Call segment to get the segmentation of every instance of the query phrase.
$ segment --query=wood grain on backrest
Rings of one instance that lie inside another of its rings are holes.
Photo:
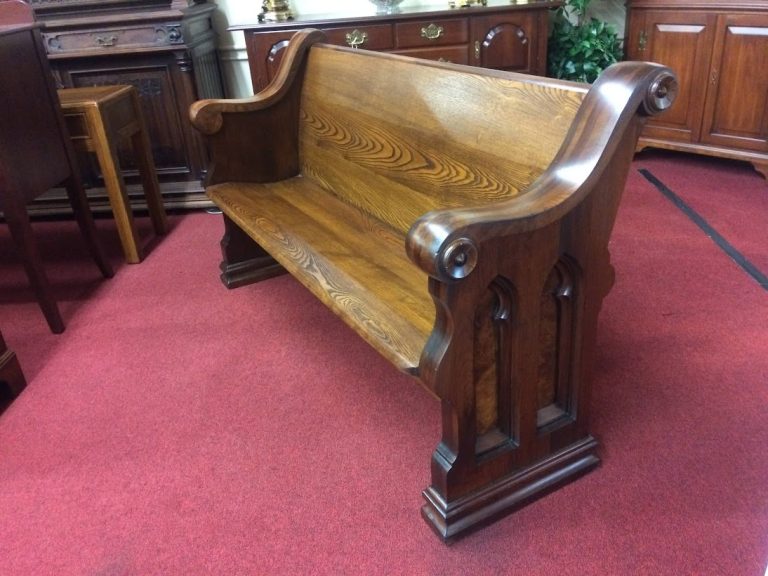
[[[433,209],[485,204],[518,195],[545,170],[559,149],[585,93],[584,88],[517,75],[511,76],[475,68],[458,68],[382,54],[326,46],[312,47],[304,80],[300,128],[300,160],[302,173],[320,182],[343,199],[405,233],[419,216]]]

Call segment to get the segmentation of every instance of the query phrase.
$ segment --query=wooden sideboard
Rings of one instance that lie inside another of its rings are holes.
[[[530,0],[525,2],[490,0],[487,6],[449,9],[447,0],[444,8],[434,6],[409,8],[390,14],[346,16],[338,14],[304,16],[287,22],[233,26],[230,30],[242,30],[244,34],[254,92],[263,89],[273,78],[289,40],[296,31],[305,28],[316,28],[324,30],[329,43],[400,54],[416,57],[542,75],[546,73],[548,22],[548,11],[561,5],[562,1]]]
[[[167,207],[188,207],[207,203],[201,183],[207,167],[207,154],[205,146],[188,121],[187,110],[197,99],[223,97],[212,18],[216,5],[203,0],[104,0],[97,2],[86,0],[30,0],[38,19],[43,25],[43,37],[50,64],[59,87],[78,87],[120,84],[132,85],[137,89],[147,125],[164,202]],[[142,206],[145,198],[138,186],[140,180],[130,147],[125,145],[118,153],[133,204]],[[55,213],[66,209],[67,204],[62,191],[54,190],[30,207],[32,212]],[[89,196],[94,210],[109,211],[109,203],[94,161]]]
[[[657,61],[674,69],[680,81],[680,92],[673,108],[658,117],[649,119],[638,147],[656,147],[749,161],[768,179],[768,0],[727,1],[723,0],[628,0],[627,43],[627,59]]]

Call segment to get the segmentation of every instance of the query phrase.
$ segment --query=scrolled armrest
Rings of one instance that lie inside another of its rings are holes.
[[[677,78],[670,69],[656,64],[640,62],[622,62],[607,69],[587,93],[558,153],[546,171],[520,196],[497,203],[474,207],[440,210],[427,213],[414,223],[406,237],[406,250],[411,260],[431,276],[446,283],[469,275],[477,264],[480,245],[488,238],[514,235],[542,228],[563,217],[587,196],[601,177],[626,133],[634,123],[641,126],[646,115],[658,114],[671,106],[677,93]],[[635,145],[640,128],[634,132]]]
[[[209,169],[206,179],[207,186],[229,181],[248,182],[272,182],[295,176],[299,170],[298,149],[298,127],[303,73],[311,46],[324,39],[324,34],[316,30],[302,30],[292,37],[275,78],[262,92],[250,98],[223,100],[204,100],[191,105],[190,116],[193,126],[206,136],[210,157]]]
[[[190,108],[190,120],[195,128],[206,135],[214,135],[223,127],[223,114],[236,113],[245,113],[263,110],[272,106],[281,100],[290,89],[304,59],[304,54],[313,44],[324,41],[325,37],[324,32],[313,29],[307,29],[297,32],[292,39],[286,51],[283,65],[279,66],[278,74],[263,91],[251,97],[239,99],[208,99],[195,102]]]

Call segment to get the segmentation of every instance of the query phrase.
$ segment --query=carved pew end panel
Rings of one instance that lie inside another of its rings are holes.
[[[569,258],[562,258],[547,276],[540,299],[540,306],[529,315],[520,309],[519,296],[512,281],[504,276],[494,279],[475,310],[472,358],[475,407],[476,454],[480,457],[505,444],[520,445],[521,426],[535,427],[539,437],[575,422],[579,383],[577,368],[579,363],[579,337],[581,326],[578,302],[580,273],[575,262]],[[520,329],[520,323],[538,322],[538,346],[531,346],[532,335]],[[524,422],[519,413],[525,406],[535,410],[535,415]],[[521,372],[532,376],[531,382],[520,382]],[[522,365],[531,363],[523,370]]]
[[[441,443],[433,457],[433,485],[424,491],[423,516],[443,539],[450,540],[487,523],[580,476],[598,464],[596,440],[586,433],[586,410],[580,410],[579,401],[588,398],[586,366],[581,357],[591,349],[591,341],[584,329],[585,315],[596,316],[599,306],[587,306],[585,280],[576,259],[563,254],[553,267],[526,265],[525,254],[509,250],[510,273],[495,277],[477,299],[472,315],[472,331],[457,329],[446,344],[448,361],[471,365],[471,375],[452,372],[443,379],[455,378],[453,388],[461,387],[462,377],[470,377],[474,395],[474,405],[459,411],[449,389],[443,399],[444,429],[456,429],[460,438],[474,438],[474,450],[468,455],[468,442],[459,440],[456,447]],[[560,231],[553,226],[543,234],[531,234],[526,243],[541,250],[535,261],[552,261],[543,254],[555,250]],[[471,344],[460,335],[471,331]],[[601,299],[602,291],[591,291]],[[456,317],[446,324],[460,323]],[[462,359],[450,359],[452,352]],[[462,352],[471,347],[471,356]],[[470,299],[465,293],[458,300]]]

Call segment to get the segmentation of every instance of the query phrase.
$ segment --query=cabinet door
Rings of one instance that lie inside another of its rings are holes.
[[[539,42],[539,20],[537,12],[518,11],[507,14],[472,18],[472,36],[473,64],[484,67],[527,73],[543,75]],[[545,30],[543,38],[547,38]]]
[[[658,117],[649,120],[643,133],[645,137],[684,142],[697,142],[700,137],[705,98],[705,87],[707,81],[716,21],[716,14],[679,11],[653,10],[632,10],[630,14],[629,39],[627,50],[627,59],[651,61],[667,65],[676,72],[679,82],[679,94],[673,106]]]
[[[768,153],[768,14],[732,14],[719,16],[706,101],[702,141],[710,144]]]

